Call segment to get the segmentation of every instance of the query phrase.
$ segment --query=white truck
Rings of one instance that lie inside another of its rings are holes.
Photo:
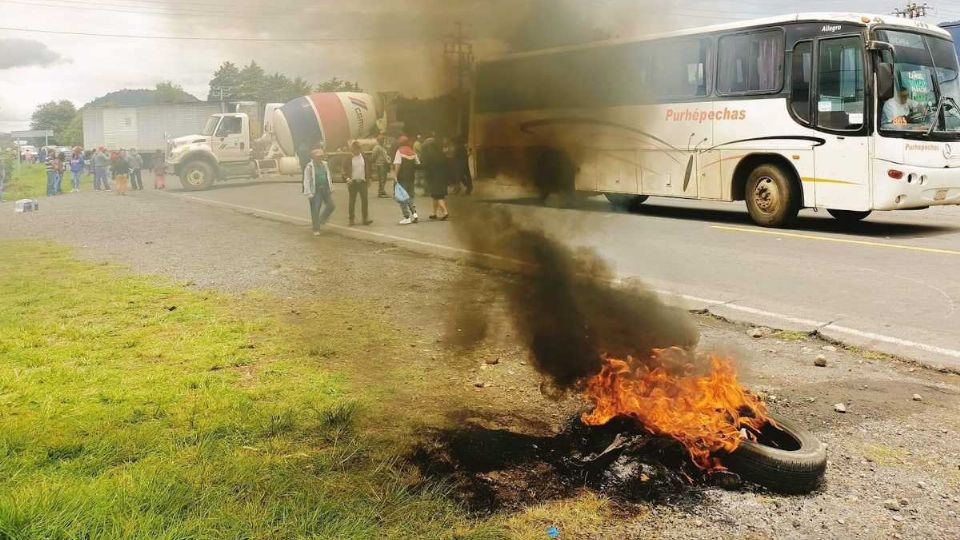
[[[185,190],[196,191],[208,189],[216,182],[236,178],[256,178],[263,175],[299,175],[312,147],[322,146],[335,157],[344,150],[350,140],[361,140],[365,148],[372,146],[372,139],[386,127],[384,118],[380,118],[383,108],[382,100],[365,93],[342,92],[338,93],[317,93],[301,97],[285,104],[267,104],[261,117],[259,104],[248,102],[237,103],[236,112],[211,115],[201,133],[169,140],[167,147],[167,168],[179,177]]]

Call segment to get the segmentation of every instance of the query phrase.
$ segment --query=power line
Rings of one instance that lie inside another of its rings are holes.
[[[137,6],[91,2],[85,2],[82,9],[87,10],[116,13],[126,13],[142,15],[156,15],[176,17],[187,16],[205,17],[253,19],[255,16],[233,13],[228,11],[218,12],[202,10],[186,10],[182,8],[175,8],[179,11],[155,11],[150,8]],[[77,9],[77,4],[63,0],[48,0],[48,2],[36,2],[20,0],[0,0],[0,3],[22,5],[41,8],[62,9]],[[255,19],[282,17],[278,14],[271,13],[257,14]],[[62,3],[47,3],[50,1]]]
[[[9,27],[0,27],[0,31],[13,31],[46,34],[117,38],[154,40],[212,41],[237,42],[272,42],[295,43],[325,43],[348,42],[368,42],[398,40],[410,41],[418,39],[404,36],[388,37],[383,36],[373,37],[317,38],[242,38],[220,37],[185,36],[138,35],[128,34],[116,34],[70,31],[47,30],[41,29]],[[425,41],[435,39],[431,37],[420,38]]]

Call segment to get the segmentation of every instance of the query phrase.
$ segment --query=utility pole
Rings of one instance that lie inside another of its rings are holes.
[[[457,125],[458,135],[463,135],[465,100],[465,90],[467,77],[472,72],[474,60],[473,45],[465,40],[463,33],[463,26],[461,22],[456,23],[457,31],[455,35],[448,36],[444,41],[444,56],[455,61],[457,76]]]
[[[225,113],[229,111],[227,111],[226,103],[224,99],[225,97],[225,92],[232,91],[235,87],[225,86],[212,87],[212,90],[219,93],[219,101],[221,105],[221,112]]]
[[[898,17],[910,19],[917,19],[926,16],[931,7],[926,3],[918,4],[914,1],[909,1],[904,9],[895,9],[893,13]]]

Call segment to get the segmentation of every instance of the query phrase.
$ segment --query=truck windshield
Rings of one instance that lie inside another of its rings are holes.
[[[212,136],[214,133],[221,118],[222,117],[217,116],[213,116],[208,119],[206,124],[201,133],[201,135],[206,136]]]
[[[880,112],[881,131],[908,136],[914,135],[924,137],[929,133],[952,139],[960,138],[960,113],[956,102],[960,101],[960,85],[957,55],[952,42],[948,39],[901,31],[882,30],[877,32],[877,39],[892,44],[894,52],[883,51],[883,61],[894,65],[895,96],[881,105]]]

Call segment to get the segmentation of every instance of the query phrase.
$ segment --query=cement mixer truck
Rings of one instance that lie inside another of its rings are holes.
[[[167,168],[179,177],[185,191],[198,191],[208,189],[216,182],[239,178],[256,178],[266,175],[300,175],[311,148],[323,146],[333,161],[342,158],[349,140],[360,140],[365,148],[371,148],[376,134],[386,128],[386,116],[379,118],[384,111],[383,100],[366,93],[315,93],[284,104],[267,104],[262,111],[258,103],[242,102],[235,105],[236,112],[211,115],[200,134],[181,137],[167,141]]]

